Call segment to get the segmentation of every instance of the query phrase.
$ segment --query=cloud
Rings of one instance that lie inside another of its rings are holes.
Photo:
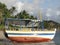
[[[53,10],[50,8],[48,8],[47,12],[51,12]]]
[[[46,16],[49,18],[51,15],[51,13],[52,9],[50,8],[48,8],[46,12]]]
[[[48,8],[45,12],[44,17],[46,20],[52,20],[57,22],[60,23],[60,11],[57,9]]]
[[[15,6],[17,9],[17,11],[18,9],[19,11],[21,7],[21,6],[18,6],[18,5],[24,5],[23,8],[24,9],[28,11],[30,14],[32,12],[33,13],[38,11],[40,7],[41,6],[39,6],[41,2],[44,2],[44,0],[31,0],[31,3],[30,0],[9,0],[11,1],[7,0],[0,0],[0,2],[5,3],[6,4],[8,8],[10,8],[16,4],[17,6]],[[23,4],[22,3],[23,1]],[[20,8],[18,8],[19,7],[20,7]]]
[[[24,3],[20,2],[16,2],[18,3],[15,3],[14,7],[15,7],[18,13],[21,12],[21,11],[23,8]]]
[[[19,9],[20,11],[21,6],[18,6],[19,5],[23,5],[22,2],[23,1],[24,4],[24,8],[22,9],[24,9],[31,13],[32,12],[38,9],[39,7],[39,3],[42,1],[38,0],[34,0],[31,2],[33,3],[29,2],[29,0],[9,0],[11,1],[7,0],[0,0],[0,2],[5,3],[6,4],[8,8],[10,8],[15,5],[16,5],[18,5],[16,6],[15,6],[17,9],[18,11]],[[18,8],[18,7],[20,7],[20,8]]]
[[[13,14],[14,16],[18,13],[20,13],[23,9],[24,3],[20,2],[17,2],[12,6],[16,8]]]
[[[4,5],[5,3],[8,9],[9,9],[14,6],[16,9],[15,13],[12,13],[15,15],[21,11],[24,4],[18,0],[9,0],[11,1],[7,0],[0,0],[0,2],[4,3]]]
[[[58,16],[60,15],[60,11],[58,11],[56,12]]]
[[[38,11],[40,8],[40,3],[44,1],[45,0],[33,0],[31,4],[31,1],[29,4],[28,0],[26,0],[24,4],[24,9],[27,10],[31,15],[31,11],[34,15],[37,13],[38,13]],[[36,12],[35,14],[33,13]]]
[[[16,0],[0,0],[0,2],[1,2],[7,5],[8,8],[10,8],[18,1]]]

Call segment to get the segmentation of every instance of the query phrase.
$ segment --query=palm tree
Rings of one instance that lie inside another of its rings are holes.
[[[15,16],[16,18],[25,19],[38,19],[36,18],[32,15],[31,15],[28,13],[26,13],[28,12],[24,10],[22,11]]]
[[[17,8],[13,7],[9,10],[11,14],[12,17],[13,15],[13,14],[16,10],[15,9]]]
[[[4,11],[6,8],[5,4],[0,3],[0,25],[3,21],[3,17]]]

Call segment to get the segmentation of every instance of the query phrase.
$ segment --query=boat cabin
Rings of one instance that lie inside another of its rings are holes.
[[[28,19],[19,19],[15,18],[17,19],[13,18],[8,18],[7,20],[6,18],[5,25],[6,30],[12,30],[19,31],[17,30],[22,31],[40,31],[38,30],[42,29],[41,22],[40,20],[36,20]]]

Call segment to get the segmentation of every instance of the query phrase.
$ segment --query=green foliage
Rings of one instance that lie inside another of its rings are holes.
[[[52,28],[56,28],[60,27],[60,24],[53,21],[44,21],[44,28],[51,29]]]
[[[6,7],[6,5],[1,3],[0,1],[0,9],[5,9]]]
[[[29,14],[24,10],[22,12],[18,13],[15,17],[15,18],[26,19],[38,19],[33,16]]]
[[[48,28],[49,25],[47,24],[49,23],[44,21],[44,28]]]
[[[4,29],[4,25],[2,24],[0,24],[0,30],[3,30]]]
[[[15,7],[13,7],[9,10],[12,15],[15,10]]]
[[[4,25],[4,18],[9,18],[10,17],[10,13],[5,4],[4,4],[0,2],[0,29],[3,29]]]
[[[0,10],[1,14],[0,15],[3,17],[1,18],[5,17],[8,18],[6,17],[10,17],[10,13],[5,4],[0,3]]]

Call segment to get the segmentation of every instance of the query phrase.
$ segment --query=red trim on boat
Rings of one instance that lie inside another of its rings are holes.
[[[52,39],[47,38],[43,38],[37,37],[10,37],[8,38],[12,41],[21,42],[47,42],[51,40]]]

